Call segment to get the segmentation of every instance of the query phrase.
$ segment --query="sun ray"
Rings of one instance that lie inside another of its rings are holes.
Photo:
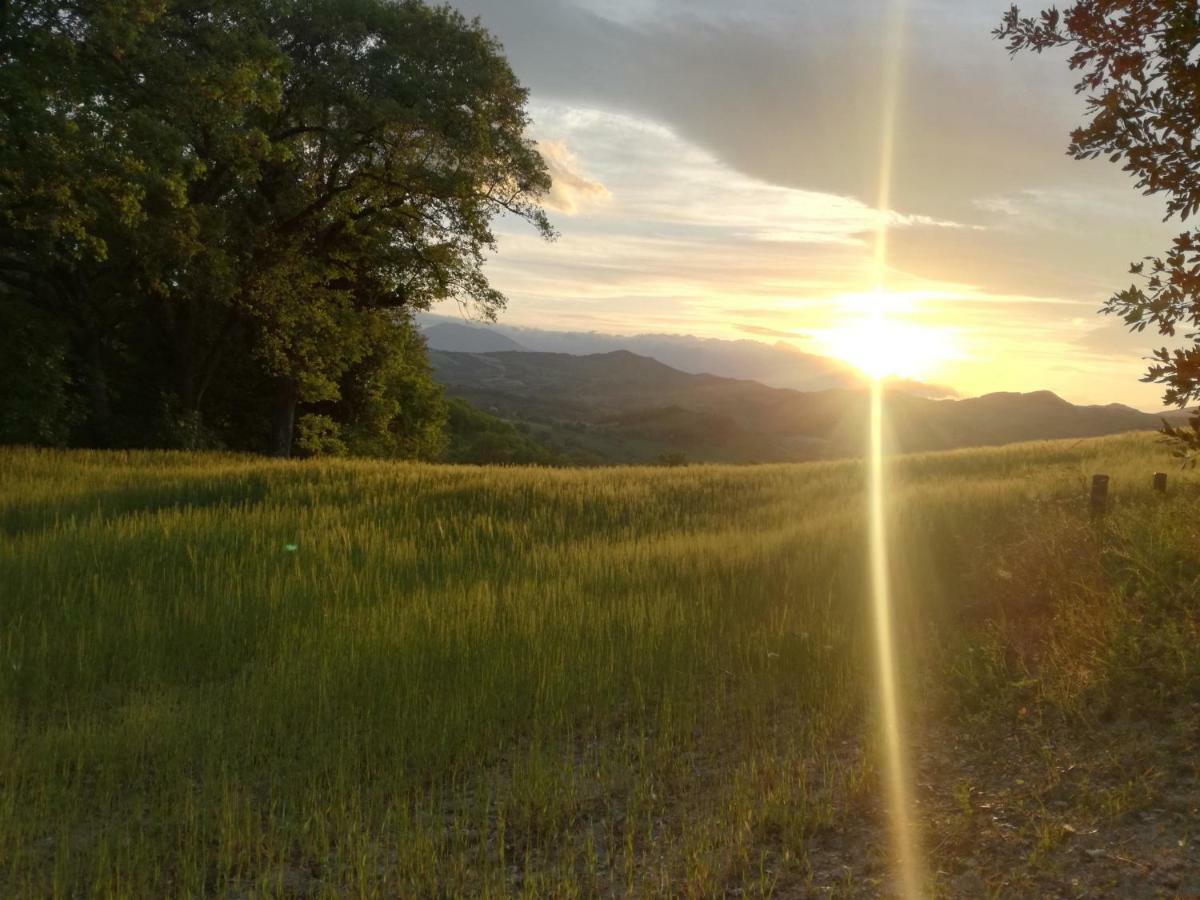
[[[823,352],[849,363],[870,377],[920,378],[927,376],[941,363],[961,358],[955,337],[949,329],[931,328],[899,321],[885,310],[873,308],[882,305],[882,298],[868,303],[868,313],[813,335]]]
[[[884,374],[880,366],[868,371],[871,375],[869,447],[869,533],[871,590],[884,768],[891,835],[899,892],[907,900],[914,900],[924,895],[917,833],[913,819],[909,769],[897,672],[895,624],[889,567],[888,514],[884,435]],[[905,22],[904,0],[892,0],[885,22],[885,45],[882,70],[882,108],[878,184],[877,221],[872,262],[874,294],[863,333],[881,335],[888,333],[886,314],[888,263],[888,231]]]

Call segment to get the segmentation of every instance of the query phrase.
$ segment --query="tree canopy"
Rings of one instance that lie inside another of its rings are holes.
[[[0,403],[0,440],[99,445],[225,446],[287,454],[292,450],[422,454],[433,452],[446,410],[430,377],[411,313],[448,298],[492,317],[505,301],[482,272],[496,217],[510,214],[553,236],[540,202],[551,181],[527,132],[526,96],[494,39],[475,20],[413,0],[122,0],[104,4],[14,0],[0,21],[0,341],[0,375],[11,391]]]
[[[1026,17],[1013,5],[995,33],[1012,52],[1070,48],[1070,68],[1081,73],[1075,89],[1087,97],[1087,121],[1073,132],[1068,153],[1081,160],[1106,156],[1133,176],[1139,190],[1166,198],[1166,217],[1186,220],[1200,209],[1200,31],[1200,7],[1195,0],[1080,0],[1062,10],[1051,8]],[[1120,316],[1131,329],[1140,332],[1152,327],[1163,337],[1182,336],[1190,346],[1157,349],[1144,380],[1164,385],[1164,402],[1182,407],[1200,399],[1200,231],[1194,228],[1182,232],[1163,255],[1134,262],[1130,272],[1140,279],[1108,300],[1102,312]],[[1200,451],[1200,414],[1187,430],[1164,426],[1183,457],[1193,460]]]

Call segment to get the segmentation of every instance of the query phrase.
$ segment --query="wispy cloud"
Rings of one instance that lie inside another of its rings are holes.
[[[938,334],[951,347],[922,378],[951,383],[965,394],[1049,387],[1078,400],[1119,399],[1152,408],[1154,392],[1137,383],[1127,356],[1079,343],[1103,295],[1094,289],[1028,292],[959,277],[953,264],[994,243],[1005,227],[1001,221],[988,227],[893,211],[881,213],[854,198],[772,184],[740,172],[662,124],[630,113],[538,101],[532,109],[541,147],[557,183],[552,198],[561,238],[547,245],[517,221],[501,223],[500,253],[488,263],[491,279],[511,300],[506,322],[544,328],[589,326],[612,333],[681,332],[706,337],[748,337],[805,348],[824,347],[856,319],[874,282],[871,241],[882,214],[900,250],[888,275],[890,314],[904,334]],[[1052,199],[1037,193],[1013,195],[1018,201],[1053,204]],[[1079,360],[1078,374],[1060,369],[1065,359]],[[1001,218],[1009,215],[1000,203],[987,214]],[[1010,257],[998,255],[994,266],[1010,266]],[[938,255],[950,246],[956,255]]]
[[[799,341],[806,342],[810,340],[810,336],[804,333],[793,330],[785,330],[743,323],[734,325],[735,330],[743,333],[763,337],[772,337],[787,340],[791,342]]]
[[[548,149],[551,171],[562,171],[567,193],[573,197],[581,183],[605,198],[620,197],[605,213],[628,227],[641,222],[744,239],[773,242],[863,244],[865,235],[872,234],[882,220],[891,228],[956,228],[965,226],[948,220],[890,211],[881,212],[856,199],[773,184],[739,172],[661,124],[637,116],[603,110],[537,103],[533,109],[539,132],[548,136],[539,143]],[[578,173],[584,163],[598,181],[582,178]],[[582,163],[579,152],[587,152]]]
[[[552,188],[545,204],[551,209],[569,215],[575,215],[586,208],[605,203],[612,199],[611,192],[602,184],[585,176],[581,171],[581,163],[563,140],[540,140],[538,144],[538,149],[546,163],[552,179]]]

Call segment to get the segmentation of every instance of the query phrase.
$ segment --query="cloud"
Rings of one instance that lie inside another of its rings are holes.
[[[1131,332],[1119,319],[1109,318],[1097,327],[1080,327],[1074,342],[1079,350],[1094,357],[1148,365],[1147,361],[1153,351],[1165,346],[1171,349],[1188,344],[1180,338],[1165,337],[1153,330],[1142,332]]]
[[[499,35],[517,73],[537,101],[622,113],[658,125],[732,170],[768,184],[874,204],[878,189],[883,101],[883,29],[892,0],[744,0],[454,0]],[[1087,110],[1062,53],[1011,58],[991,35],[1004,7],[996,0],[909,0],[892,171],[892,205],[898,214],[974,227],[908,230],[892,244],[897,266],[927,276],[1027,294],[1099,289],[1133,258],[1165,248],[1172,229],[1160,227],[1161,201],[1139,196],[1120,169],[1104,161],[1081,163],[1065,157],[1068,136]],[[1002,199],[1027,192],[1103,193],[1118,200],[1123,210],[1092,219],[1082,210],[1053,223],[1052,235],[1034,219],[1009,214]],[[791,233],[763,230],[759,239],[792,239]],[[590,163],[592,155],[571,143]]]
[[[1127,282],[1128,261],[1164,249],[1178,226],[1160,225],[1161,201],[1139,196],[1115,165],[1070,161],[1062,151],[1085,110],[1061,53],[1011,59],[989,35],[1003,9],[995,0],[910,0],[892,173],[892,207],[882,223],[874,207],[881,159],[883,13],[893,0],[519,0],[451,0],[498,35],[518,76],[531,90],[531,114],[557,178],[553,202],[562,239],[551,246],[505,222],[489,275],[512,300],[510,319],[541,327],[583,316],[618,334],[658,329],[729,338],[747,320],[766,330],[815,332],[846,316],[847,299],[870,289],[872,232],[888,225],[888,288],[914,296],[903,317],[915,324],[958,328],[968,353],[935,376],[967,392],[1050,387],[1070,398],[1143,404],[1156,390],[1137,383],[1128,363],[1100,352],[1101,336],[1079,342],[1102,301]],[[1079,373],[1055,375],[1057,365],[1079,359]]]
[[[975,202],[976,207],[997,217],[997,226],[1002,227],[1061,232],[1078,226],[1081,221],[1092,223],[1123,224],[1128,227],[1147,220],[1143,203],[1136,200],[1127,186],[1119,185],[1106,188],[1094,187],[1086,189],[1032,188],[979,198]]]
[[[513,300],[512,315],[531,325],[548,326],[572,313],[598,317],[625,333],[675,327],[706,336],[728,337],[735,333],[796,340],[857,313],[874,284],[873,233],[883,217],[894,244],[906,235],[959,235],[962,241],[979,236],[975,230],[928,217],[890,212],[882,214],[859,200],[777,185],[747,176],[662,125],[631,114],[538,101],[530,107],[538,133],[554,136],[547,151],[559,169],[576,174],[602,202],[571,201],[576,214],[560,224],[561,239],[549,246],[514,221],[503,226],[500,254],[488,263],[493,282]],[[1097,303],[1066,294],[1037,296],[1014,291],[988,291],[978,285],[894,268],[888,274],[889,297],[904,320],[929,328],[955,324],[977,344],[991,336],[1001,345],[1020,348],[1044,324],[1092,313]]]
[[[556,135],[554,140],[538,143],[553,171],[560,173],[568,198],[559,201],[571,212],[579,211],[578,195],[585,190],[591,199],[617,200],[596,213],[615,222],[626,234],[646,221],[673,228],[673,233],[710,234],[768,242],[820,243],[862,246],[882,223],[893,229],[964,227],[958,223],[926,216],[884,212],[854,198],[771,183],[736,170],[706,149],[686,140],[671,128],[633,114],[535,100],[530,109],[539,133]],[[579,176],[580,162],[568,148],[585,148],[589,171],[599,180]]]
[[[612,197],[611,193],[604,185],[581,174],[581,165],[575,154],[570,151],[564,141],[543,139],[537,142],[537,148],[545,161],[552,180],[552,188],[544,204],[549,208],[568,215],[576,215],[585,208],[610,201]]]
[[[502,39],[518,75],[539,98],[632,113],[661,123],[741,172],[777,184],[852,197],[872,205],[877,192],[884,85],[884,25],[891,0],[791,0],[658,0],[457,0],[457,5],[476,15]],[[959,222],[974,211],[974,198],[1027,187],[1114,178],[1108,170],[1080,168],[1062,156],[1069,132],[1085,110],[1063,59],[1053,54],[1012,61],[990,34],[1003,10],[996,0],[916,0],[907,21],[893,178],[894,206],[903,212]]]
[[[811,341],[811,336],[807,334],[793,331],[772,328],[763,326],[744,324],[738,324],[734,327],[739,331],[748,334],[765,337],[773,337],[793,341]]]

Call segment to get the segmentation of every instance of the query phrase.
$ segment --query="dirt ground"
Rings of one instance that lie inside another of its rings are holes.
[[[1178,712],[1177,719],[1152,728],[1143,723],[1109,724],[1085,734],[1069,734],[1018,718],[1008,733],[991,742],[961,735],[942,723],[919,737],[914,758],[917,814],[931,895],[946,898],[1032,897],[1200,898],[1200,702]],[[857,821],[848,820],[817,836],[809,850],[812,873],[804,884],[780,884],[776,897],[876,897],[896,894],[889,877],[887,837],[877,809]]]

